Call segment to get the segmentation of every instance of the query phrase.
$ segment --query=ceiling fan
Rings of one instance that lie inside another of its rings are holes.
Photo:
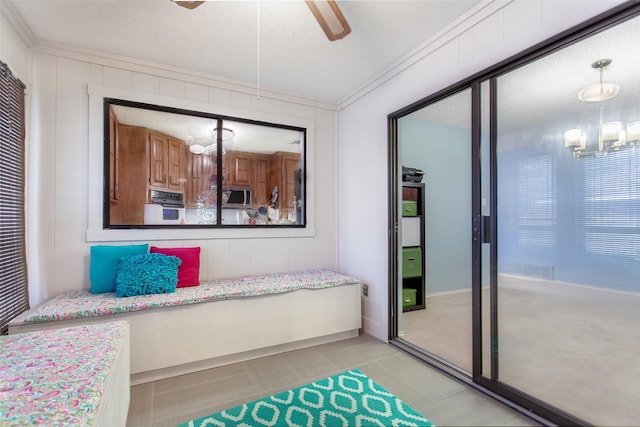
[[[335,0],[305,0],[307,5],[330,41],[338,40],[343,38],[352,31]],[[177,4],[188,9],[195,9],[206,1],[188,1],[170,0]]]

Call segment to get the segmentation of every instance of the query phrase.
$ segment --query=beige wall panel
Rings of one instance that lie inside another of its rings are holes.
[[[191,100],[205,103],[209,101],[209,96],[208,87],[203,85],[190,83],[185,83],[185,98]]]
[[[27,183],[28,187],[27,200],[27,255],[29,282],[29,296],[31,307],[49,297],[55,292],[54,281],[55,262],[54,257],[55,242],[54,237],[54,221],[56,186],[53,178],[57,166],[51,159],[55,158],[55,145],[56,65],[56,58],[48,55],[34,55],[33,85],[39,89],[32,93],[30,103],[31,110],[30,115],[31,119],[28,125],[27,158]]]
[[[106,86],[125,89],[133,89],[133,80],[134,72],[117,68],[107,67],[105,65],[103,73],[104,78],[103,83]]]
[[[156,94],[160,93],[160,77],[144,73],[139,73],[137,72],[133,74],[133,87],[138,91],[147,92]]]
[[[49,291],[53,294],[57,294],[69,288],[70,284],[76,283],[81,284],[85,283],[87,274],[85,258],[88,252],[84,236],[87,226],[87,198],[88,190],[86,177],[89,172],[87,164],[87,105],[86,82],[90,79],[91,71],[89,64],[58,57],[56,70],[55,143],[55,161],[56,167],[54,179],[56,188],[55,192],[54,227],[55,250],[54,254],[55,274],[55,287]]]
[[[31,57],[28,45],[20,36],[16,30],[2,12],[4,5],[0,1],[0,60],[9,65],[13,74],[26,84],[29,82],[30,78],[29,71],[30,71]]]
[[[207,278],[222,278],[231,276],[230,270],[231,258],[229,249],[230,241],[225,239],[216,239],[207,241]]]
[[[269,261],[269,266],[270,270],[275,272],[280,271],[289,271],[289,252],[288,239],[272,239],[270,242],[270,247],[269,252],[265,255]]]
[[[160,83],[159,92],[161,95],[174,97],[177,98],[185,98],[185,83],[174,79],[160,78]]]
[[[213,104],[222,105],[230,105],[231,91],[224,88],[210,87],[208,88],[209,96],[209,103]]]

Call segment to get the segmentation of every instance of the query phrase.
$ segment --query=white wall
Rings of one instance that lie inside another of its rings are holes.
[[[371,82],[342,103],[339,115],[339,148],[338,152],[340,185],[338,209],[339,217],[339,252],[340,270],[345,273],[355,275],[369,284],[369,297],[363,299],[363,324],[365,331],[383,340],[388,339],[388,224],[387,201],[388,186],[387,147],[387,115],[440,90],[615,6],[619,1],[516,0],[512,2],[485,2],[470,12],[465,18],[430,40],[378,80]]]
[[[314,235],[305,237],[239,238],[197,238],[192,231],[189,237],[160,241],[157,232],[134,232],[135,239],[159,246],[198,246],[202,247],[201,264],[201,280],[240,275],[318,268],[337,269],[337,216],[333,208],[336,204],[337,134],[337,106],[263,90],[258,101],[250,85],[242,86],[190,72],[103,54],[81,52],[59,47],[35,46],[33,56],[31,136],[27,142],[32,149],[31,162],[39,166],[29,174],[33,194],[38,194],[37,203],[30,207],[31,227],[37,227],[37,237],[29,249],[30,290],[33,304],[69,289],[89,288],[89,247],[102,242],[86,240],[89,225],[100,221],[101,210],[89,205],[95,199],[96,181],[100,189],[103,175],[100,161],[95,162],[96,147],[90,146],[91,142],[103,139],[90,127],[88,85],[95,85],[174,99],[178,102],[191,102],[242,111],[248,114],[269,115],[305,120],[314,123],[314,151],[307,154],[315,173],[308,181],[315,191]],[[135,240],[131,237],[108,244],[126,244]],[[211,237],[212,230],[201,234]]]
[[[26,121],[30,121],[30,108],[31,102],[30,89],[31,51],[29,47],[30,34],[24,28],[16,17],[14,9],[3,0],[0,0],[0,60],[8,65],[12,72],[16,76],[27,86],[25,99],[26,115]],[[36,246],[30,243],[37,239],[37,223],[32,223],[27,219],[31,226],[26,230],[27,237],[27,247]],[[32,202],[38,195],[32,191],[31,184],[27,179],[25,200],[27,213]],[[27,174],[38,165],[30,161],[32,148],[27,145],[26,150],[27,161],[26,166]],[[39,300],[38,291],[34,290],[29,294],[31,305]],[[32,265],[31,254],[27,254],[27,264]],[[26,128],[26,138],[30,138],[30,130]],[[28,280],[32,279],[30,273]]]
[[[472,271],[472,248],[469,244],[472,237],[471,222],[468,217],[471,210],[471,133],[469,129],[440,125],[409,116],[398,120],[400,165],[417,168],[426,172],[424,181],[425,187],[425,269],[426,295],[430,297],[439,294],[471,289]],[[458,112],[469,124],[471,113],[471,90],[466,90],[453,96],[464,100],[458,105],[468,107],[467,111]],[[436,104],[427,108],[432,110],[440,107]]]
[[[0,61],[8,64],[11,69],[13,74],[19,78],[23,83],[27,84],[29,80],[28,75],[30,60],[30,53],[28,45],[23,39],[8,17],[13,16],[12,12],[5,3],[4,0],[0,0]]]

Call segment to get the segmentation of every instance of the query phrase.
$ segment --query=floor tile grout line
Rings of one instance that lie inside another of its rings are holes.
[[[153,423],[154,415],[154,409],[155,393],[155,389],[156,385],[154,381],[151,384],[151,393],[150,412],[150,418],[149,422],[152,424]]]
[[[247,401],[256,400],[252,397],[259,394],[254,384],[251,382],[251,393],[239,396],[223,401],[219,401],[214,404],[213,402],[209,402],[202,406],[190,408],[189,413],[204,411],[210,411],[206,413],[208,414],[220,411],[214,408],[218,406],[225,406],[225,410],[236,405],[236,404],[229,406],[228,403],[238,400],[243,400]],[[157,418],[155,413],[152,423],[158,423],[173,419],[175,416],[174,414]],[[248,370],[243,371],[245,372],[236,375],[225,377],[227,379],[237,376],[242,376],[244,375],[249,376]],[[213,381],[207,381],[198,384],[208,384]],[[239,362],[240,365],[246,362]],[[249,400],[245,399],[249,398]]]
[[[211,383],[222,380],[226,380],[234,377],[238,377],[247,374],[247,372],[241,372],[234,374],[230,375],[209,380],[198,382],[198,384],[206,384]],[[194,385],[190,384],[179,387],[173,388],[163,391],[159,391],[155,393],[160,396],[178,391],[188,389]],[[215,367],[211,369],[216,369]],[[155,381],[154,384],[155,386]]]

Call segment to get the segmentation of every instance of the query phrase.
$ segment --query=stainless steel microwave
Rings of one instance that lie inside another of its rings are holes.
[[[223,207],[236,208],[251,208],[253,204],[253,192],[251,187],[230,186],[228,187],[224,187],[223,198],[223,202],[226,198],[226,203],[223,203]]]

